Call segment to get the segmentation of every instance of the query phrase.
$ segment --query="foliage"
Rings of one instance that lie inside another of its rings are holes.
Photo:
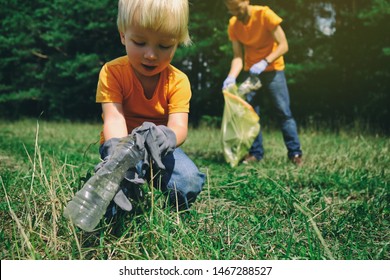
[[[285,58],[287,64],[286,73],[290,89],[292,112],[300,125],[305,125],[312,119],[336,121],[342,119],[351,122],[357,118],[368,120],[371,124],[388,131],[390,85],[389,79],[390,37],[383,35],[383,30],[388,30],[390,9],[388,0],[301,0],[297,1],[251,0],[252,4],[268,5],[283,18],[282,26],[287,35],[290,49]],[[90,1],[40,0],[35,1],[2,0],[0,38],[0,115],[14,118],[23,115],[39,116],[43,110],[47,119],[95,119],[99,117],[100,109],[94,102],[98,71],[105,62],[123,54],[124,50],[119,41],[115,24],[117,0]],[[211,1],[190,1],[190,32],[193,42],[192,46],[178,49],[173,63],[187,73],[192,84],[193,97],[191,103],[191,123],[198,124],[203,115],[221,116],[223,108],[221,85],[228,71],[232,54],[226,31],[229,17],[222,0]],[[335,14],[334,32],[326,35],[318,29],[317,16],[330,17],[329,11],[323,8],[330,4]],[[262,106],[262,114],[274,120],[273,109],[265,96]]]
[[[172,259],[189,260],[318,259],[389,260],[389,186],[390,142],[387,137],[373,135],[357,126],[353,129],[333,132],[322,126],[320,130],[312,127],[301,132],[301,138],[305,151],[303,167],[297,168],[287,161],[286,152],[280,139],[280,131],[264,130],[266,157],[260,163],[232,168],[224,161],[219,129],[204,126],[190,130],[190,136],[183,148],[208,177],[204,189],[190,211],[177,213],[163,207],[165,200],[157,190],[145,186],[145,200],[134,203],[134,211],[109,222],[102,222],[94,233],[86,233],[72,226],[62,215],[65,205],[79,188],[98,160],[97,142],[101,124],[90,124],[23,120],[18,122],[0,123],[0,196],[0,249],[1,259],[36,259],[53,260],[82,259],[159,260]]]
[[[19,104],[36,107],[31,114],[40,114],[43,110],[48,118],[71,117],[77,111],[77,118],[91,117],[98,114],[98,106],[93,107],[97,75],[103,63],[113,54],[119,54],[122,50],[112,43],[116,38],[116,28],[115,24],[116,10],[116,1],[106,0],[96,2],[88,1],[66,1],[62,0],[48,1],[42,0],[30,2],[14,0],[6,3],[0,11],[2,19],[0,38],[0,54],[2,58],[0,64],[1,74],[0,78],[1,102],[4,114],[14,117],[24,113],[23,110],[11,110]]]
[[[203,115],[222,115],[223,106],[215,106],[223,103],[223,98],[221,90],[221,86],[230,65],[230,60],[232,56],[230,44],[227,39],[226,26],[229,17],[224,8],[222,1],[191,1],[189,30],[194,44],[191,48],[179,49],[177,53],[174,61],[181,64],[179,67],[188,75],[192,85],[193,96],[191,102],[191,113],[190,115],[192,123],[198,123]]]

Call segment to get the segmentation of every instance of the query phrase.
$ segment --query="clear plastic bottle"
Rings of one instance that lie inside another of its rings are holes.
[[[127,170],[131,167],[135,166],[139,161],[143,159],[144,154],[144,150],[140,150],[135,144],[135,140],[131,134],[129,136],[122,138],[116,147],[112,155],[108,160],[85,184],[82,189],[77,192],[73,198],[68,204],[64,211],[64,216],[72,221],[78,227],[88,232],[93,231],[103,216],[109,204],[117,192]]]
[[[247,94],[252,91],[259,89],[261,86],[262,85],[260,80],[258,76],[254,75],[250,75],[239,87],[238,89],[238,93],[243,96]]]

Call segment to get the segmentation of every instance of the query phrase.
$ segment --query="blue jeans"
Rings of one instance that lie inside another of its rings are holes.
[[[169,196],[171,204],[175,205],[176,201],[180,208],[189,208],[201,191],[205,182],[206,175],[200,172],[194,163],[184,152],[181,148],[176,148],[173,152],[161,159],[166,168],[165,172],[162,172],[161,183],[160,183],[162,191],[166,192]]]
[[[193,162],[184,152],[181,148],[177,148],[172,152],[161,159],[167,170],[161,170],[161,177],[156,175],[153,181],[153,186],[160,187],[163,192],[168,195],[170,203],[175,206],[177,204],[180,209],[188,209],[201,191],[205,182],[206,174],[201,173]],[[142,178],[150,182],[150,169],[147,170],[143,169],[143,161],[140,161],[135,168],[131,168],[126,174],[127,180],[123,180],[121,184],[122,190],[127,194],[132,192],[131,188],[136,190],[137,184],[132,181],[135,177]],[[107,212],[106,217],[110,217],[116,214],[117,210],[116,205],[112,202]],[[103,160],[107,156],[101,146],[99,151]],[[153,166],[154,174],[157,174],[158,168]],[[135,175],[136,172],[138,176]]]
[[[275,107],[283,136],[284,142],[287,149],[287,154],[289,158],[293,157],[296,155],[302,155],[297,129],[297,126],[290,109],[290,98],[284,71],[273,71],[269,72],[264,72],[259,75],[262,85],[259,91],[266,94],[270,94],[274,107]],[[262,159],[264,155],[262,131],[260,129],[260,133],[254,141],[250,149],[249,153],[258,159]],[[247,101],[252,105],[258,115],[260,116],[260,106],[255,100],[256,92],[250,92],[246,97]]]

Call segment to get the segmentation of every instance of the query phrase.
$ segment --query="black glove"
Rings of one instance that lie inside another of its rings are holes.
[[[174,151],[176,147],[176,136],[174,132],[169,128],[163,125],[156,126],[154,123],[149,122],[145,122],[139,127],[135,128],[132,132],[136,139],[136,144],[140,149],[144,147],[146,148],[144,163],[144,165],[148,165],[148,157],[150,156],[160,169],[166,169],[161,160],[161,159],[169,153]]]

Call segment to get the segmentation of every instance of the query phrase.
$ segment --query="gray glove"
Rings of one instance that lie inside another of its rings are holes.
[[[95,173],[102,168],[109,158],[113,153],[117,144],[119,143],[120,139],[118,138],[112,138],[103,143],[100,149],[101,158],[104,159],[94,167]],[[116,204],[122,209],[126,211],[132,211],[132,206],[131,202],[130,202],[122,189],[122,183],[121,186],[116,194],[113,199]],[[124,179],[125,179],[133,183],[139,184],[143,184],[144,181],[140,178],[137,177],[135,172],[127,172]]]
[[[159,125],[151,128],[150,134],[154,134],[155,140],[156,141],[160,151],[161,157],[163,157],[170,153],[174,151],[176,147],[176,136],[174,132],[169,128],[163,125]]]
[[[161,170],[166,168],[160,159],[165,156],[170,152],[174,151],[176,144],[176,135],[172,130],[165,126],[161,125],[157,126],[150,122],[144,122],[141,126],[133,130],[132,134],[135,136],[135,145],[141,150],[145,149],[145,157],[143,163],[143,169],[146,169],[149,165],[149,155]],[[104,160],[95,166],[95,172],[102,168],[114,151],[116,146],[120,140],[119,138],[111,138],[104,143],[100,149],[101,157]],[[126,195],[127,190],[123,190],[122,187],[127,184],[121,184],[121,187],[116,194],[113,200],[120,208],[126,211],[131,211],[132,205]],[[143,178],[140,178],[136,172],[129,170],[125,175],[124,179],[134,184],[142,184],[145,182]]]
[[[115,148],[118,144],[120,141],[120,139],[118,138],[111,138],[103,143],[102,147],[100,149],[101,158],[103,159],[109,157],[114,152]]]
[[[157,166],[161,169],[165,170],[165,167],[161,159],[167,155],[168,153],[173,152],[176,147],[176,136],[174,132],[169,128],[163,125],[156,126],[154,123],[149,122],[145,122],[139,127],[135,128],[132,132],[135,136],[136,140],[136,144],[140,149],[144,147],[146,148],[144,162],[144,167],[149,166],[149,155]]]

